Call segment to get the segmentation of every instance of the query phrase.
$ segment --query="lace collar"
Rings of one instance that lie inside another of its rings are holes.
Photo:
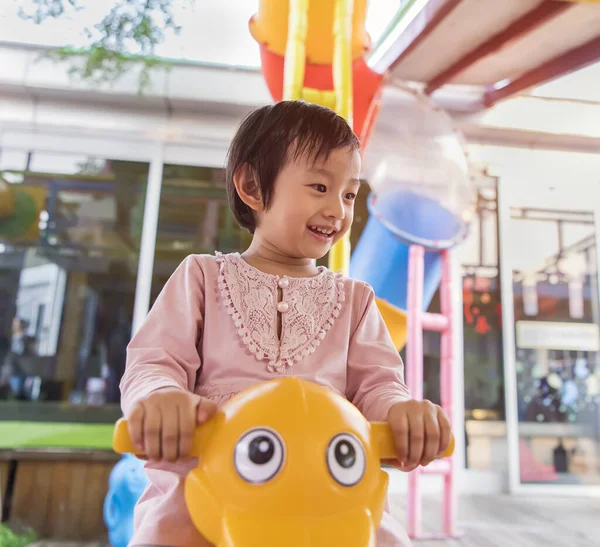
[[[339,315],[344,299],[344,286],[340,274],[336,274],[327,268],[321,267],[317,276],[299,278],[267,274],[248,264],[238,253],[226,254],[216,253],[219,270],[218,284],[224,304],[244,344],[257,360],[267,362],[267,367],[270,372],[284,373],[297,362],[315,351]],[[281,314],[282,327],[280,340],[277,334],[279,287],[283,294],[281,302],[286,304],[286,311]]]

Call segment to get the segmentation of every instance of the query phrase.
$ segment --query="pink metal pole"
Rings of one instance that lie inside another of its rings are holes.
[[[446,319],[446,329],[442,332],[441,343],[441,367],[440,374],[441,404],[448,414],[451,421],[452,417],[452,376],[451,371],[453,358],[452,345],[452,302],[450,256],[448,251],[442,251],[442,277],[440,287],[440,301],[441,313]]]
[[[409,250],[407,300],[408,330],[406,358],[407,362],[407,380],[411,393],[412,398],[420,400],[423,398],[423,372],[422,368],[423,356],[423,332],[422,315],[424,272],[424,250],[422,246],[412,245]]]
[[[411,245],[409,251],[407,299],[407,319],[408,333],[406,351],[407,384],[411,392],[411,397],[420,401],[423,397],[423,342],[422,319],[423,292],[424,274],[424,250],[422,246]],[[408,535],[412,538],[420,537],[422,530],[422,500],[419,477],[420,478],[418,469],[409,474],[408,480],[409,484],[407,505]]]
[[[442,277],[440,291],[441,314],[448,320],[447,327],[442,333],[441,340],[440,386],[441,394],[441,405],[447,414],[452,425],[453,407],[453,377],[452,370],[455,365],[454,358],[452,316],[453,312],[452,300],[451,255],[449,251],[442,251]],[[456,466],[456,459],[454,455],[450,459],[450,471],[444,475],[444,491],[442,511],[443,529],[446,537],[456,537],[456,505],[457,507],[455,476]]]

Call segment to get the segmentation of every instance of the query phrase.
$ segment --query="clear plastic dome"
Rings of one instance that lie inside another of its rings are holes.
[[[453,126],[451,118],[422,94],[388,85],[383,91],[380,111],[364,154],[363,175],[369,183],[373,192],[369,200],[369,208],[395,235],[408,243],[416,243],[435,250],[450,248],[465,238],[475,213],[476,199],[476,188],[469,174],[468,164],[463,139]]]

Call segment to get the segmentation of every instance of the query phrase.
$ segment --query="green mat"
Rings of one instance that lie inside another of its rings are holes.
[[[37,422],[0,421],[0,449],[29,448],[68,448],[91,449],[112,449],[113,424],[85,424],[71,423]]]

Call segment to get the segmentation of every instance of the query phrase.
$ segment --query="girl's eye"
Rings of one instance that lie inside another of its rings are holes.
[[[347,195],[346,193],[346,199],[351,200],[349,201],[354,201],[356,198],[356,194],[352,193],[348,193]]]
[[[327,189],[325,185],[321,184],[315,184],[311,186],[316,190],[321,193],[325,193]]]

